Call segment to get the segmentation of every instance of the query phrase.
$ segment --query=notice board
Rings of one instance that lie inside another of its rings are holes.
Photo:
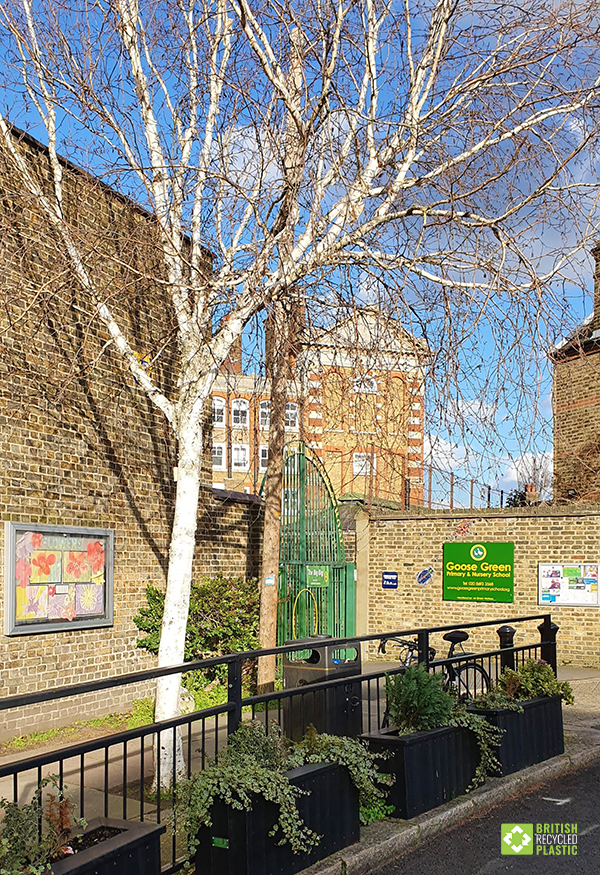
[[[543,605],[589,606],[594,607],[599,606],[598,593],[598,563],[540,563],[538,567],[538,604]]]

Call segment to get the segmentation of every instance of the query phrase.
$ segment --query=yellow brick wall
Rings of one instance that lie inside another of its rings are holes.
[[[76,683],[151,667],[154,659],[135,647],[138,633],[132,619],[144,602],[147,583],[164,587],[175,494],[175,443],[164,416],[154,409],[108,342],[57,243],[34,204],[28,203],[0,154],[0,520],[113,529],[115,533],[114,572],[114,623],[113,627],[8,637],[0,633],[0,697]],[[68,216],[99,288],[128,331],[136,353],[156,359],[152,372],[163,392],[174,397],[173,377],[177,353],[170,304],[159,283],[152,282],[153,228],[148,216],[86,175],[66,167],[65,186]],[[256,505],[215,499],[209,484],[202,488],[195,573],[257,574],[261,509]],[[68,700],[0,714],[0,730],[6,735],[124,707],[144,691],[121,687],[113,696],[94,694],[83,702]],[[42,180],[49,175],[44,149],[28,141],[22,147]],[[4,528],[0,532],[0,569],[4,567]],[[2,573],[0,608],[3,612],[4,577]],[[210,484],[210,466],[205,469],[205,483]]]
[[[371,520],[367,527],[369,544],[362,543],[360,549],[368,551],[368,573],[363,571],[359,560],[359,604],[366,605],[368,621],[363,628],[370,633],[525,616],[550,612],[560,628],[558,636],[558,662],[576,665],[600,667],[600,607],[543,607],[537,604],[538,562],[600,562],[600,509],[569,511],[529,509],[480,513],[474,517],[444,512]],[[442,601],[443,544],[447,541],[513,541],[515,546],[515,587],[513,604],[470,603]],[[515,645],[539,640],[538,621],[518,626]],[[472,636],[477,649],[497,648],[498,642],[495,627]],[[381,583],[383,571],[397,571],[399,585],[397,590],[384,590]],[[416,573],[429,566],[434,568],[433,578],[425,587],[416,583]],[[438,634],[432,640],[440,655],[446,655],[448,646]],[[466,521],[470,532],[465,536],[457,535],[457,528]]]

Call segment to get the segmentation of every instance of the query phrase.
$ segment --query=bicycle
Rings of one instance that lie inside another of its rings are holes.
[[[491,686],[491,680],[487,671],[478,663],[468,663],[442,664],[442,673],[446,687],[454,691],[458,699],[462,701],[470,700],[488,692]],[[400,660],[401,665],[407,667],[418,663],[418,639],[402,639],[389,636],[380,639],[378,652],[385,654],[388,642],[396,643],[401,647]],[[443,639],[450,643],[447,659],[451,659],[455,654],[456,649],[460,644],[460,652],[466,656],[471,654],[464,650],[463,643],[469,639],[469,634],[462,630],[453,630],[443,635]],[[435,665],[436,649],[429,646],[428,657],[428,665]],[[386,727],[389,717],[387,706],[383,718],[382,726]]]

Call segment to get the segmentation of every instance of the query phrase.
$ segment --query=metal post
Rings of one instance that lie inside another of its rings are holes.
[[[234,705],[234,708],[228,712],[227,725],[227,734],[230,735],[237,730],[241,723],[242,717],[242,681],[241,660],[235,659],[228,663],[228,702]]]
[[[507,625],[505,625],[496,630],[500,640],[500,648],[505,652],[501,653],[500,657],[501,671],[507,668],[515,670],[514,638],[516,629]]]
[[[454,472],[450,472],[450,510],[453,510],[454,506]]]
[[[474,489],[474,481],[475,480],[471,479],[470,484],[470,508],[473,509]]]
[[[428,470],[428,508],[431,509],[432,505],[432,467],[430,463]]]
[[[551,615],[545,615],[544,621],[537,627],[541,637],[541,658],[551,666],[555,675],[557,674],[557,665],[556,638],[559,626],[551,621]]]
[[[426,668],[429,669],[429,633],[427,630],[423,630],[418,633],[418,663],[424,663]]]
[[[500,493],[500,508],[503,508],[504,498],[504,490],[501,490]]]
[[[487,485],[487,508],[491,508],[491,486]]]

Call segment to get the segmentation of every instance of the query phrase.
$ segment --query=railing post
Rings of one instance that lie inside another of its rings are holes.
[[[551,666],[555,675],[557,675],[557,665],[556,638],[559,626],[551,621],[551,615],[546,615],[543,622],[538,627],[541,638],[541,658]]]
[[[515,670],[515,656],[513,648],[514,646],[514,637],[516,630],[512,626],[505,625],[496,630],[500,640],[500,648],[504,651],[508,651],[500,654],[500,659],[501,671],[507,668]]]
[[[228,663],[228,702],[234,704],[234,708],[228,712],[227,729],[227,734],[230,735],[235,732],[241,723],[242,717],[242,680],[241,663],[239,659],[235,659]]]
[[[418,641],[418,663],[424,663],[428,671],[429,667],[429,633],[426,629],[419,632],[417,637]]]

